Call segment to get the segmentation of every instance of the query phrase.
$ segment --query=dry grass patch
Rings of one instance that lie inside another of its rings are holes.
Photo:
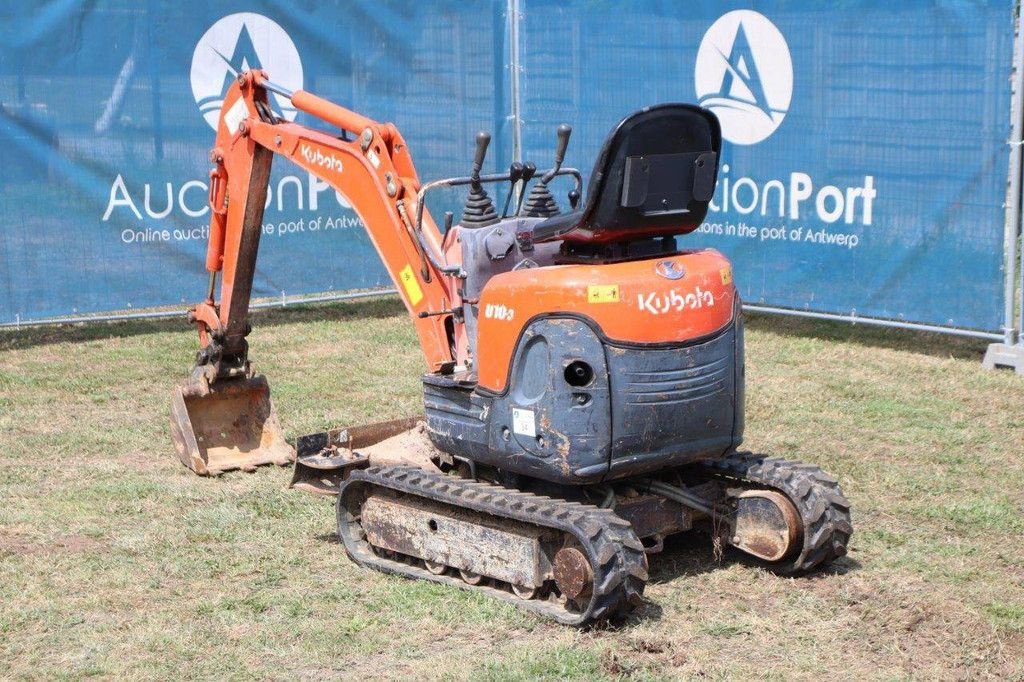
[[[800,579],[780,579],[729,556],[717,563],[703,538],[678,538],[653,563],[648,603],[620,628],[564,629],[477,595],[355,569],[332,536],[333,516],[329,503],[284,489],[291,472],[277,468],[200,480],[179,465],[170,448],[167,405],[171,384],[186,372],[196,344],[191,331],[178,321],[134,322],[0,334],[0,670],[14,677],[191,677],[521,679],[821,678],[1024,677],[1024,406],[1024,381],[1008,373],[980,370],[981,343],[939,337],[758,317],[748,322],[748,444],[752,449],[814,461],[839,477],[853,505],[856,531],[849,556],[828,572]],[[397,300],[386,299],[262,312],[254,319],[253,359],[269,377],[287,435],[414,414],[420,409],[419,374],[423,369],[414,334]]]

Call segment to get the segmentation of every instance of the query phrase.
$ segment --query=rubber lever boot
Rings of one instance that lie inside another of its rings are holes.
[[[551,217],[560,214],[558,206],[547,185],[556,175],[562,164],[572,130],[567,124],[561,124],[557,130],[557,142],[554,165],[532,188],[524,207],[526,216],[533,217]]]

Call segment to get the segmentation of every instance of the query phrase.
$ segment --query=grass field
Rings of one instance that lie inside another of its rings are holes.
[[[1024,678],[1024,380],[1007,372],[984,372],[979,364],[983,343],[855,327],[755,317],[748,321],[747,446],[817,463],[839,477],[853,506],[855,532],[849,555],[828,572],[798,579],[782,579],[727,557],[718,563],[703,538],[679,539],[653,560],[646,605],[621,627],[580,630],[554,626],[507,605],[456,590],[379,575],[353,567],[334,538],[331,504],[284,488],[291,471],[273,468],[211,480],[195,477],[176,461],[169,440],[168,401],[171,385],[188,370],[196,339],[181,321],[153,321],[2,333],[0,347],[0,677],[190,677],[472,679],[629,679],[769,677],[779,679]],[[396,299],[385,299],[260,313],[251,338],[256,363],[269,377],[288,436],[418,413],[421,363],[412,329]]]

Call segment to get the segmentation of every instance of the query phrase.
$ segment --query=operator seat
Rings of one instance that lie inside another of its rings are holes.
[[[585,205],[581,209],[546,219],[533,226],[533,242],[562,241],[572,243],[601,243],[690,233],[702,223],[715,189],[721,140],[720,125],[715,115],[706,109],[691,104],[663,104],[642,109],[624,118],[609,134],[595,163],[588,187]]]

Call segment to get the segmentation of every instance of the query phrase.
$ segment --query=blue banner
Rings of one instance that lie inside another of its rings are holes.
[[[524,157],[546,167],[552,154],[557,123],[570,122],[575,130],[567,161],[587,173],[610,127],[636,108],[666,101],[699,102],[719,115],[725,138],[719,186],[712,209],[700,231],[680,240],[683,247],[712,245],[735,260],[736,280],[747,303],[993,330],[1002,324],[1002,242],[1007,173],[1013,29],[1013,2],[660,2],[653,0],[521,0],[520,39]],[[237,69],[261,66],[285,87],[309,90],[403,130],[423,180],[467,173],[477,129],[494,132],[489,169],[507,168],[512,152],[508,13],[505,2],[471,3],[361,0],[297,4],[270,2],[101,2],[9,3],[0,16],[0,321],[193,302],[204,296],[208,153],[223,91]],[[278,296],[390,284],[356,215],[320,181],[279,159],[272,177],[254,296]],[[316,123],[277,100],[283,116],[307,125]],[[461,205],[454,194],[440,197],[434,213]]]
[[[715,246],[735,261],[736,282],[746,303],[991,330],[1001,328],[1004,201],[1006,197],[1014,15],[1012,2],[724,2],[528,0],[522,29],[524,145],[527,158],[550,159],[555,126],[564,120],[577,126],[569,159],[585,168],[598,150],[609,127],[636,108],[664,101],[698,102],[718,114],[725,137],[718,191],[704,226],[681,244]]]
[[[237,70],[262,67],[283,86],[311,91],[376,119],[395,122],[407,140],[423,179],[469,173],[476,130],[487,129],[506,134],[505,4],[387,1],[286,4],[271,2],[106,2],[8,2],[0,11],[0,139],[5,154],[0,169],[0,322],[56,315],[195,302],[204,298],[209,154],[223,93]],[[320,181],[280,158],[274,164],[253,296],[276,296],[391,285],[356,214]],[[301,124],[324,126],[279,101],[280,114]],[[511,147],[496,145],[490,167],[510,162]]]

